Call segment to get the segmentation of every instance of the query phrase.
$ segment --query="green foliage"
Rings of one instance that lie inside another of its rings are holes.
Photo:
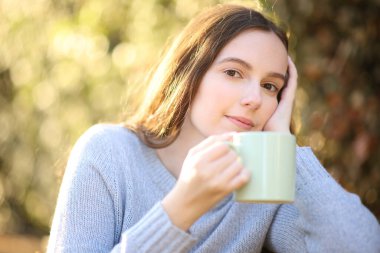
[[[65,1],[42,0],[26,1],[0,0],[0,218],[0,231],[4,233],[31,233],[37,235],[47,234],[68,152],[75,141],[90,125],[100,121],[119,121],[124,111],[131,110],[134,99],[142,90],[144,77],[159,55],[166,40],[174,36],[200,9],[224,1],[180,0],[126,0],[104,1],[99,0]],[[379,40],[379,3],[375,1],[339,0],[335,1],[297,0],[279,1],[262,1],[269,11],[274,11],[290,27],[291,52],[298,66],[300,85],[295,112],[296,128],[301,145],[311,145],[335,178],[349,190],[358,193],[375,214],[380,218],[380,168],[379,114],[380,81],[379,48],[374,42]]]

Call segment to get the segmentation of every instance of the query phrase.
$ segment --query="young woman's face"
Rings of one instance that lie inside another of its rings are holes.
[[[246,131],[261,131],[278,106],[277,95],[285,84],[285,76],[288,64],[287,57],[287,51],[279,38],[272,32],[255,29],[251,29],[241,33],[227,44],[221,51],[202,79],[198,90],[184,124],[183,129],[188,134],[206,137],[210,135],[233,131],[241,132]]]

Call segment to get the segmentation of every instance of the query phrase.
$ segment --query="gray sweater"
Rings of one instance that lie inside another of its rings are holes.
[[[187,231],[183,231],[172,224],[160,202],[177,181],[161,163],[154,150],[143,144],[133,133],[119,125],[96,125],[88,130],[78,141],[72,151],[63,180],[52,225],[47,252],[92,252],[215,252],[261,252],[263,247],[275,252],[374,252],[380,253],[380,227],[378,222],[368,209],[361,204],[360,200],[356,195],[346,192],[325,170],[313,154],[310,148],[297,148],[297,166],[296,201],[291,204],[249,204],[234,202],[232,195],[228,196],[202,217]]]

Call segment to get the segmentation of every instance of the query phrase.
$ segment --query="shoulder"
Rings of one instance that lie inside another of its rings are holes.
[[[110,144],[119,141],[137,141],[137,136],[132,132],[128,129],[119,124],[96,124],[91,127],[80,137],[79,141],[87,143],[88,142],[97,143],[97,142]]]
[[[118,124],[96,124],[88,129],[78,140],[75,146],[82,146],[94,148],[101,148],[104,152],[108,148],[115,148],[119,146],[126,146],[140,143],[138,137],[132,132],[128,129]]]
[[[71,152],[70,160],[76,160],[89,161],[99,163],[107,163],[112,161],[113,163],[119,161],[136,149],[140,149],[144,145],[133,132],[119,124],[96,124],[83,133],[75,144]]]
[[[84,181],[89,182],[100,177],[104,183],[111,192],[115,192],[122,191],[125,187],[125,182],[138,172],[136,164],[140,164],[147,155],[149,151],[145,145],[140,141],[136,134],[121,125],[113,124],[98,124],[91,127],[83,133],[75,144],[70,153],[65,172],[66,177],[68,181],[73,180],[78,180],[83,183]]]

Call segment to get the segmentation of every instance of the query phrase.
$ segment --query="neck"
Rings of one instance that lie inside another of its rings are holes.
[[[179,177],[182,167],[182,165],[190,149],[202,141],[205,137],[198,132],[193,130],[195,127],[190,127],[191,123],[186,118],[180,133],[175,141],[171,144],[165,148],[157,149],[156,152],[161,161],[168,170],[177,178]]]

